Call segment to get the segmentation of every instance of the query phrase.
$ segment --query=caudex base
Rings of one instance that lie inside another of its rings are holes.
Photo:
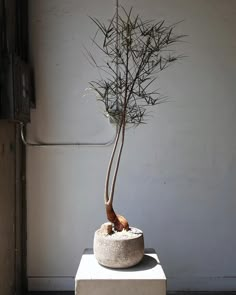
[[[124,230],[128,231],[129,230],[129,226],[128,222],[126,218],[120,215],[116,214],[112,206],[112,204],[107,203],[106,205],[105,203],[107,218],[110,222],[114,224],[114,228],[116,231],[120,231]]]

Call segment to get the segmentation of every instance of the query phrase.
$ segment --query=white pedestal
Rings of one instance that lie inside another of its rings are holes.
[[[92,249],[86,249],[82,257],[75,279],[75,295],[128,295],[166,295],[166,278],[156,253],[153,249],[146,249],[144,257],[141,263],[131,268],[125,269],[112,269],[106,268],[98,264],[93,254]]]

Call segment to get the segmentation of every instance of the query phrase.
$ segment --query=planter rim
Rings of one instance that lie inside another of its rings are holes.
[[[138,231],[136,232],[132,232],[132,236],[128,237],[130,236],[123,236],[123,238],[121,234],[120,238],[116,237],[113,237],[111,236],[115,234],[108,235],[110,234],[104,235],[101,231],[100,233],[100,229],[97,229],[95,232],[95,234],[107,240],[107,241],[109,240],[114,241],[118,241],[131,240],[136,239],[142,236],[143,236],[143,232],[139,229],[135,227],[130,227],[131,232],[133,230]],[[129,232],[128,230],[127,232]],[[120,233],[122,233],[121,231]]]

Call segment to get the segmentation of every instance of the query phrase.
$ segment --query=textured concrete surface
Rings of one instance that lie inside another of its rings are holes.
[[[94,240],[94,254],[98,262],[102,265],[113,268],[126,268],[131,267],[139,263],[142,259],[144,255],[144,241],[143,234],[141,230],[135,228],[131,228],[131,230],[127,232],[119,232],[112,235],[104,234],[102,230],[98,229],[95,233]]]

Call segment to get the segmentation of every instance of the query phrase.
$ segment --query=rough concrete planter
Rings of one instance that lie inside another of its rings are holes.
[[[130,228],[130,231],[116,232],[110,235],[103,232],[99,229],[95,232],[94,239],[94,254],[97,260],[101,265],[112,268],[128,268],[137,264],[141,261],[144,255],[144,240],[142,231],[136,228]]]

